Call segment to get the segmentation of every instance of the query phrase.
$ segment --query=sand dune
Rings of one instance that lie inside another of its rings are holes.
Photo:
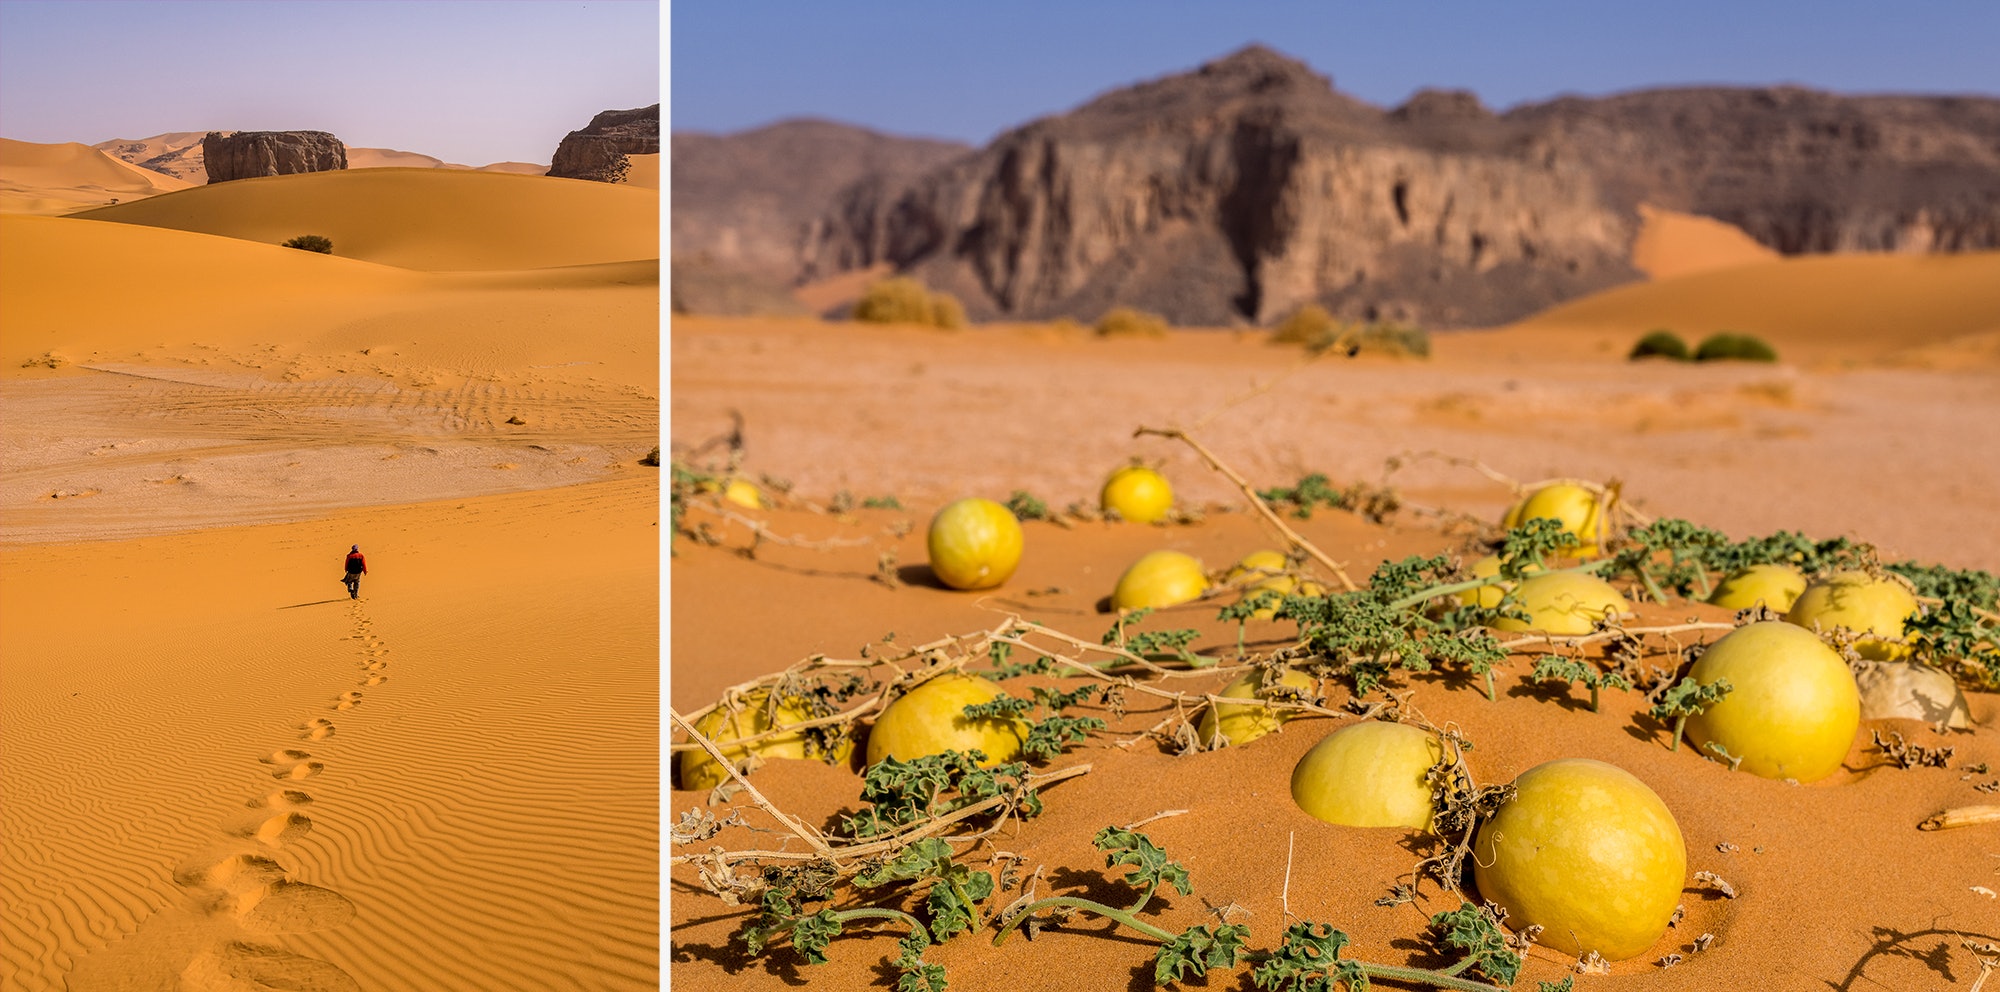
[[[490,172],[418,169],[363,169],[244,180],[187,190],[172,200],[134,210],[122,205],[81,214],[89,219],[205,233],[274,245],[302,234],[318,234],[333,239],[335,255],[424,270],[514,269],[658,258],[658,193],[636,188]]]
[[[0,605],[7,657],[0,679],[0,990],[650,989],[658,986],[657,611],[658,470],[636,463],[659,439],[656,192],[504,174],[387,168],[181,190],[217,232],[69,217],[0,216]],[[254,230],[258,211],[296,209],[352,224],[324,229],[381,261],[284,249]],[[366,547],[371,568],[357,602],[332,581],[351,542]],[[410,269],[414,254],[468,271]]]
[[[205,184],[207,179],[202,146],[207,130],[170,132],[139,139],[112,139],[92,146],[130,164],[170,175],[196,185]]]
[[[1725,329],[1766,337],[1784,356],[1805,360],[1870,361],[2000,327],[2000,252],[1956,255],[1847,255],[1800,257],[1701,272],[1618,288],[1562,305],[1513,326],[1521,332],[1589,332],[1626,348],[1642,334],[1657,328],[1671,329],[1692,342]]]
[[[352,512],[298,525],[227,528],[142,541],[44,545],[0,551],[0,608],[10,619],[0,682],[5,800],[0,811],[0,966],[11,989],[233,988],[221,976],[263,974],[277,987],[316,990],[652,988],[657,980],[656,473],[618,482],[511,496]],[[351,603],[334,580],[340,555],[356,541],[370,553],[362,600]]]
[[[636,155],[628,155],[628,170],[624,184],[636,187],[655,190],[661,189],[661,156],[656,154],[648,155]]]
[[[449,164],[438,158],[424,154],[390,149],[357,147],[349,145],[346,149],[348,169],[378,168],[438,168],[467,169],[467,166]]]
[[[1717,219],[1659,209],[1648,205],[1640,205],[1642,225],[1632,249],[1634,266],[1656,281],[1710,270],[1777,260],[1778,253],[1756,241],[1739,228]]]
[[[189,182],[138,167],[80,143],[42,144],[0,138],[0,213],[62,214],[189,188]]]

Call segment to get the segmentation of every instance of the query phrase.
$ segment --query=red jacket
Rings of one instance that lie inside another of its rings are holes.
[[[346,571],[350,573],[366,574],[367,570],[364,556],[358,552],[353,552],[346,556]]]

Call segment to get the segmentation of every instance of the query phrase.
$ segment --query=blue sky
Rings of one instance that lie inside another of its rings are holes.
[[[28,141],[93,143],[176,131],[313,129],[331,131],[350,145],[414,151],[473,166],[504,160],[546,163],[563,136],[601,111],[651,105],[661,94],[660,6],[650,0],[589,0],[585,2],[415,2],[408,0],[321,2],[208,2],[165,0],[151,2],[0,0],[0,136]]]
[[[2000,2],[1915,0],[1893,3],[1678,0],[1664,3],[1413,0],[1405,2],[1106,2],[1046,0],[829,3],[804,0],[675,0],[670,21],[670,117],[673,130],[735,131],[794,116],[824,116],[889,131],[982,143],[1007,128],[1072,108],[1109,89],[1187,69],[1256,41],[1306,61],[1346,93],[1389,107],[1425,86],[1470,88],[1496,109],[1567,93],[1592,95],[1667,85],[1797,83],[1841,92],[2000,93]]]

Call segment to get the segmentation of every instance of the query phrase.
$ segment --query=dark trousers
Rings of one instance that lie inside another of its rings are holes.
[[[350,592],[350,598],[358,598],[358,590],[359,582],[361,577],[359,573],[347,573],[344,580]]]

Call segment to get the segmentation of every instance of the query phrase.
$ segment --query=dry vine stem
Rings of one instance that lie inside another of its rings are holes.
[[[781,811],[764,796],[734,765],[718,747],[669,705],[668,711],[671,718],[739,784],[757,805],[793,833],[806,841],[821,856],[831,857],[833,851],[821,836]]]
[[[1920,830],[1933,831],[2000,822],[2000,806],[1987,806],[1962,807],[1947,809],[1931,816],[1920,822],[1918,826]]]
[[[1134,437],[1150,435],[1180,440],[1194,449],[1212,468],[1221,473],[1239,488],[1254,508],[1294,546],[1304,551],[1329,570],[1348,592],[1358,591],[1358,587],[1341,565],[1289,527],[1262,499],[1245,479],[1222,462],[1204,446],[1180,429],[1158,429],[1141,426],[1135,430]]]

